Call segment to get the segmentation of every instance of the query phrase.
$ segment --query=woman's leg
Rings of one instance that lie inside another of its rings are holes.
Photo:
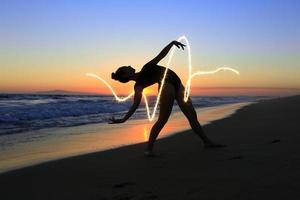
[[[145,153],[151,154],[153,149],[154,144],[158,135],[168,120],[169,117],[171,113],[175,98],[175,89],[173,85],[169,83],[165,83],[165,86],[164,84],[160,99],[160,108],[158,120],[156,121],[151,130],[147,149]]]
[[[197,118],[197,114],[192,103],[190,97],[186,103],[184,100],[184,88],[181,84],[181,86],[176,96],[176,99],[179,106],[181,110],[184,114],[188,120],[190,125],[193,130],[203,141],[206,147],[222,147],[225,145],[222,145],[216,144],[210,141],[204,132]]]

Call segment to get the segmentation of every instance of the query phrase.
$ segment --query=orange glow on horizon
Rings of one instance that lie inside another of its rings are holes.
[[[238,95],[253,96],[288,96],[300,94],[300,88],[282,88],[248,87],[201,87],[193,86],[191,89],[191,96],[234,96]],[[70,87],[59,87],[59,90],[64,91],[76,92],[83,93],[103,95],[111,95],[111,93],[108,89],[104,87],[99,87],[85,85],[80,87],[76,86]],[[52,87],[48,88],[44,87],[36,87],[28,88],[24,86],[22,87],[13,87],[11,86],[4,90],[3,88],[0,93],[34,93],[40,91],[52,91],[57,90],[58,87]],[[158,91],[158,85],[149,87],[146,91],[148,96],[156,96]],[[129,86],[122,88],[118,88],[117,92],[121,95],[126,95],[132,90],[133,86]]]

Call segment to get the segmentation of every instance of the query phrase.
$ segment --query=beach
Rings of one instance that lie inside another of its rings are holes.
[[[226,144],[227,148],[213,149],[204,149],[201,141],[190,129],[156,141],[155,150],[159,155],[151,158],[146,158],[142,155],[146,143],[141,143],[119,148],[77,156],[49,162],[4,173],[0,175],[0,199],[123,199],[237,199],[300,199],[300,145],[300,127],[299,123],[300,103],[300,96],[287,97],[265,100],[244,107],[231,116],[214,122],[204,126],[204,130],[211,139],[219,143]]]
[[[58,127],[50,127],[37,130],[33,130],[25,132],[0,135],[0,174],[9,171],[46,162],[89,153],[102,151],[144,142],[148,140],[150,130],[155,120],[151,122],[143,116],[139,116],[139,118],[132,118],[124,123],[119,124],[99,123],[88,123],[80,126]],[[251,104],[251,102],[241,102],[239,103],[230,103],[198,108],[196,109],[200,123],[204,125],[220,119],[228,117],[244,106]],[[183,113],[176,110],[176,106],[171,116],[159,135],[158,139],[172,135],[191,128]],[[109,116],[113,114],[105,114]],[[53,119],[57,121],[59,119]],[[30,123],[31,121],[26,122]]]

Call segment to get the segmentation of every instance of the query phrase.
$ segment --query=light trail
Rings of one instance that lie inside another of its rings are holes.
[[[179,42],[183,41],[187,44],[186,45],[188,52],[188,79],[185,86],[184,96],[184,100],[186,103],[190,95],[190,92],[191,82],[194,77],[200,75],[205,75],[212,74],[216,73],[220,71],[229,71],[233,72],[238,75],[240,74],[239,71],[229,67],[221,67],[211,71],[199,71],[192,74],[191,49],[188,39],[184,36],[180,36],[177,41]],[[155,104],[153,110],[151,115],[151,113],[148,102],[147,97],[143,91],[143,96],[145,103],[147,114],[149,121],[153,121],[159,102],[162,90],[165,83],[165,81],[166,75],[173,57],[175,51],[175,47],[173,46],[170,53],[165,72],[161,81],[161,86],[159,90]],[[107,81],[106,81],[102,78],[92,73],[87,73],[86,75],[97,79],[104,83],[111,91],[115,98],[118,102],[123,102],[127,100],[133,96],[135,91],[131,92],[128,96],[123,97],[119,97]]]
[[[129,99],[130,98],[134,95],[134,91],[129,94],[128,96],[124,97],[119,97],[115,92],[111,86],[110,87],[109,83],[102,78],[92,73],[88,73],[85,75],[92,77],[93,77],[103,82],[111,91],[115,98],[118,102],[123,102]]]

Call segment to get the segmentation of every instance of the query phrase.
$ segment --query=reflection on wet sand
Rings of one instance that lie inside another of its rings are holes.
[[[132,120],[122,124],[94,124],[65,128],[45,129],[26,134],[21,134],[17,136],[8,136],[9,138],[3,138],[7,141],[12,140],[20,142],[13,146],[8,146],[1,150],[0,155],[0,172],[2,172],[17,168],[55,159],[109,149],[147,141],[153,122],[149,122],[146,118],[142,120]],[[223,118],[232,114],[238,109],[250,103],[235,103],[221,106],[197,109],[198,117],[202,125],[209,123],[209,122]],[[179,112],[173,113],[168,122],[158,137],[160,138],[168,136],[190,128],[188,122],[185,118],[182,113]],[[29,141],[28,137],[36,138]]]

